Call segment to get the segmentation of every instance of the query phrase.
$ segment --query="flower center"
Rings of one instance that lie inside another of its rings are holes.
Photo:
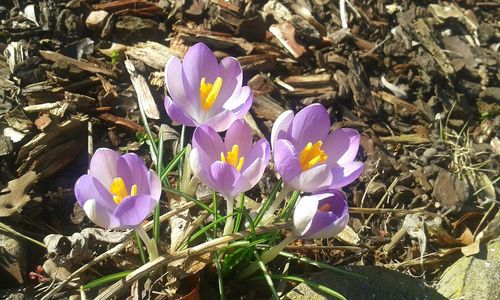
[[[109,190],[113,196],[113,200],[118,204],[126,197],[129,196],[129,195],[124,182],[122,178],[120,177],[116,177],[113,181]],[[135,196],[137,193],[137,185],[134,184],[131,188],[130,196]]]
[[[313,144],[310,141],[301,152],[299,157],[299,161],[302,171],[306,171],[318,163],[322,163],[326,161],[329,156],[321,149],[322,145],[322,141],[318,141]]]
[[[202,109],[206,111],[210,109],[213,105],[214,104],[219,93],[222,85],[222,81],[223,81],[221,77],[217,77],[213,84],[204,82],[206,81],[205,77],[204,76],[201,80],[200,85],[200,98]]]
[[[330,204],[328,203],[326,203],[322,205],[318,208],[319,211],[326,212],[332,211],[332,208]]]
[[[226,156],[222,151],[221,154],[221,161],[225,163],[228,163],[235,167],[240,172],[244,163],[244,157],[239,157],[239,145],[233,145],[231,151],[227,152]]]

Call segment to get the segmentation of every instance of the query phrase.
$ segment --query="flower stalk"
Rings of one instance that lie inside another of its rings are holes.
[[[227,209],[226,215],[229,216],[226,220],[225,226],[224,228],[223,235],[228,235],[233,233],[234,225],[234,219],[232,215],[234,211],[234,198],[230,197],[224,197],[226,201]]]
[[[144,243],[148,252],[149,258],[150,262],[159,256],[158,249],[156,243],[153,239],[150,239],[150,238],[142,226],[143,225],[141,225],[134,229],[138,235]]]

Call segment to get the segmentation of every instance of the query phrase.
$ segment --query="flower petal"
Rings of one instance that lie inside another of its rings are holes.
[[[137,195],[150,194],[150,189],[148,177],[148,170],[145,165],[144,161],[139,156],[134,153],[128,153],[123,155],[122,155],[117,164],[117,175],[124,180],[127,191],[130,193],[131,189],[134,184],[137,186]]]
[[[259,158],[260,158],[265,162],[266,166],[270,159],[270,153],[271,151],[269,143],[265,138],[263,138],[254,143],[254,144],[251,151],[244,159],[249,161],[247,162],[252,162]],[[243,167],[242,171],[246,168],[244,167]]]
[[[240,192],[235,190],[238,181],[241,175],[233,166],[228,163],[218,161],[213,163],[211,167],[211,171],[212,179],[217,191],[226,197],[233,197]]]
[[[240,119],[233,122],[233,123],[229,128],[226,133],[224,142],[226,151],[227,152],[232,150],[233,145],[238,145],[239,149],[240,157],[242,156],[247,157],[252,149],[253,136],[251,130],[247,124],[244,120]]]
[[[231,125],[238,118],[234,112],[227,110],[225,110],[220,113],[214,116],[209,119],[204,121],[203,125],[209,126],[210,127],[214,129],[215,131],[220,132],[227,130]]]
[[[222,85],[216,100],[212,109],[216,107],[219,108],[223,106],[227,100],[235,96],[239,96],[241,91],[243,77],[243,73],[239,62],[236,58],[232,57],[227,57],[222,59],[219,65],[220,71],[220,76],[223,80]]]
[[[292,122],[294,118],[294,114],[292,110],[287,110],[278,116],[272,127],[271,138],[271,145],[274,150],[274,145],[277,140],[280,139],[288,139],[291,127]]]
[[[362,173],[365,165],[361,162],[351,162],[338,167],[335,167],[331,169],[332,174],[333,178],[331,183],[330,188],[338,189],[348,185],[357,179]]]
[[[113,228],[118,226],[118,221],[112,214],[108,209],[95,199],[90,199],[86,201],[82,207],[85,212],[87,216],[92,222],[101,227],[107,229]]]
[[[183,68],[180,59],[176,57],[172,57],[168,62],[165,68],[165,81],[169,95],[170,95],[172,100],[179,106],[177,107],[182,107],[185,112],[192,117],[194,116],[197,110],[201,109],[201,104],[199,100],[199,94],[193,91],[186,78],[183,72]]]
[[[153,198],[149,195],[145,194],[143,195],[133,196],[129,196],[123,199],[123,201],[118,205],[113,214],[115,218],[119,220],[119,226],[115,227],[122,229],[129,228],[133,228],[139,225],[150,215],[157,204],[158,200]]]
[[[204,43],[197,43],[188,49],[188,50],[182,61],[182,65],[185,78],[199,100],[199,91],[201,79],[204,78],[207,83],[213,83],[220,73],[219,70],[219,65],[216,58],[210,49]]]
[[[225,147],[221,137],[219,135],[214,129],[206,125],[202,125],[195,129],[192,140],[193,149],[198,149],[198,151],[204,152],[209,159],[213,162],[214,161],[220,160],[220,154],[225,151]]]
[[[212,160],[207,156],[205,152],[201,151],[197,148],[193,148],[190,153],[189,162],[194,175],[205,185],[212,189],[217,189],[213,182],[211,173],[210,168],[214,160]]]
[[[242,117],[249,109],[253,100],[253,95],[251,89],[247,86],[242,86],[239,93],[235,93],[224,103],[223,108],[224,109],[230,110]]]
[[[111,212],[115,209],[116,203],[113,201],[111,193],[95,178],[90,175],[82,175],[77,181],[74,188],[76,198],[81,207],[85,207],[84,206],[86,202],[92,199],[97,202],[108,211]]]
[[[288,182],[288,184],[298,190],[301,190],[305,192],[314,192],[322,190],[329,187],[332,182],[332,174],[330,168],[326,164],[323,164],[312,167],[311,169],[302,172],[297,176]]]
[[[168,115],[171,119],[173,121],[180,124],[191,127],[196,127],[198,122],[194,120],[191,116],[187,115],[185,110],[183,110],[180,105],[174,102],[173,102],[171,98],[167,96],[165,96],[165,103],[164,101],[166,111]]]
[[[250,165],[241,173],[244,178],[249,182],[250,188],[256,185],[260,180],[264,172],[267,165],[267,162],[260,158],[257,158],[256,160],[249,162]]]
[[[109,188],[116,177],[117,177],[116,168],[119,157],[120,159],[120,154],[113,150],[105,148],[98,148],[95,152],[91,160],[89,170],[89,174],[98,180],[104,187]]]
[[[357,154],[359,146],[360,138],[359,134],[356,130],[349,128],[339,128],[334,131],[328,135],[324,142],[323,146],[323,150],[327,153],[328,157],[327,164],[332,167],[341,165],[352,162],[355,158]]]
[[[312,220],[314,216],[318,210],[318,201],[323,198],[329,196],[325,194],[313,194],[309,196],[304,196],[299,199],[294,209],[293,216],[293,225],[292,229],[295,236],[300,237],[304,237],[311,224]]]
[[[309,142],[314,143],[319,140],[325,139],[329,132],[330,128],[330,120],[329,115],[324,106],[320,104],[313,104],[306,107],[297,113],[292,122],[291,135],[294,141],[292,143],[296,146],[297,151],[301,151]]]
[[[298,155],[293,145],[287,140],[282,139],[276,141],[273,151],[273,156],[277,171],[281,176],[285,182],[289,182],[300,174],[302,170],[298,159]]]
[[[147,176],[150,189],[150,194],[153,199],[158,200],[160,199],[162,191],[162,186],[161,181],[159,177],[155,171],[149,170]]]

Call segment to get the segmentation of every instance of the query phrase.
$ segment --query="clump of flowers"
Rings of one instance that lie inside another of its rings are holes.
[[[183,59],[174,58],[169,61],[165,69],[166,84],[169,95],[165,97],[165,109],[172,120],[185,126],[195,127],[190,154],[185,157],[189,162],[178,166],[188,166],[196,178],[204,185],[220,195],[226,200],[225,216],[221,218],[215,195],[211,208],[187,194],[168,186],[164,187],[167,191],[190,199],[212,215],[213,222],[192,235],[198,237],[211,230],[213,234],[207,235],[214,239],[219,233],[219,223],[225,218],[225,225],[222,233],[229,242],[233,232],[245,225],[252,235],[235,235],[234,239],[245,237],[249,240],[248,247],[254,247],[256,239],[260,243],[268,242],[268,248],[259,255],[256,251],[242,252],[241,257],[232,256],[226,273],[230,275],[238,267],[238,278],[246,278],[277,256],[284,247],[297,238],[306,239],[328,238],[339,234],[347,225],[349,217],[346,195],[341,189],[356,180],[363,171],[363,163],[355,160],[359,148],[360,136],[356,130],[349,128],[341,128],[330,131],[330,117],[326,109],[320,104],[313,104],[305,107],[296,114],[289,110],[281,114],[273,125],[270,144],[265,138],[254,142],[252,131],[243,118],[251,106],[252,96],[250,88],[243,85],[242,70],[237,59],[228,56],[219,63],[206,45],[199,43],[189,49]],[[149,246],[150,256],[155,257],[156,243],[151,243],[141,225],[158,203],[162,189],[160,180],[154,171],[148,170],[141,159],[135,154],[122,155],[109,149],[98,149],[91,160],[89,173],[80,177],[75,186],[75,193],[78,201],[90,219],[99,226],[110,229],[135,229]],[[245,193],[259,183],[271,158],[271,148],[278,181],[272,192],[257,210],[248,212],[243,201],[235,208],[235,199],[240,195],[245,199]],[[272,226],[277,220],[290,222],[291,232],[279,243],[275,245],[276,235],[257,235],[257,229],[263,225]],[[195,180],[190,190],[194,191],[199,183]],[[195,240],[187,238],[186,247]],[[153,157],[161,157],[161,153],[153,153]],[[293,196],[287,201],[287,196],[293,191]]]

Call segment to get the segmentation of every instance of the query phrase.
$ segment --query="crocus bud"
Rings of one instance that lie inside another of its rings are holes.
[[[293,216],[293,235],[298,238],[307,239],[313,239],[330,238],[340,233],[346,226],[349,218],[348,211],[348,207],[344,193],[338,190],[327,190],[321,192],[315,193],[311,195],[302,197],[298,202],[295,208]]]

